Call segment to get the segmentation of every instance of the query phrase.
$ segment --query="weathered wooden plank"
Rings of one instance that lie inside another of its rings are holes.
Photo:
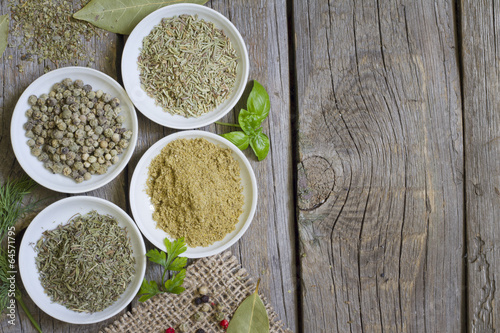
[[[252,276],[261,278],[261,285],[263,293],[269,296],[269,300],[283,322],[295,332],[297,325],[297,304],[295,268],[295,255],[292,152],[289,68],[288,58],[287,5],[285,0],[272,1],[264,0],[250,2],[242,0],[212,0],[208,5],[226,16],[237,27],[246,43],[250,61],[250,73],[249,80],[258,80],[266,89],[271,99],[271,110],[269,118],[263,124],[264,132],[270,137],[271,145],[270,153],[264,161],[258,162],[250,148],[245,152],[255,172],[259,188],[259,197],[257,211],[251,226],[239,242],[231,248]],[[228,132],[236,129],[216,125],[218,133]],[[233,122],[234,114],[224,117],[223,122]],[[247,104],[244,100],[242,108]]]
[[[301,258],[303,332],[425,332],[459,332],[462,323],[463,225],[463,160],[460,89],[455,50],[453,7],[452,1],[433,2],[392,1],[295,1],[293,10],[294,14],[299,139],[298,185],[299,231]]]
[[[498,276],[500,276],[500,226],[499,222],[500,208],[500,169],[499,165],[500,155],[500,114],[498,107],[500,100],[498,92],[500,84],[500,76],[499,57],[497,49],[500,42],[498,21],[500,1],[461,1],[461,36],[463,59],[463,84],[465,143],[466,193],[466,204],[468,272],[468,332],[495,332],[500,324],[500,305],[494,300],[498,298]]]

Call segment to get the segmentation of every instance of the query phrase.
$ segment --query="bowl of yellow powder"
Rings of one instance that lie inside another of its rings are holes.
[[[185,238],[188,248],[184,255],[190,258],[198,258],[213,255],[221,252],[237,242],[248,228],[253,218],[257,203],[257,186],[254,173],[247,159],[239,149],[227,140],[218,135],[203,131],[185,131],[166,136],[147,150],[138,163],[132,177],[130,191],[130,202],[133,215],[140,230],[149,241],[162,250],[166,250],[163,242],[164,238],[174,239]]]

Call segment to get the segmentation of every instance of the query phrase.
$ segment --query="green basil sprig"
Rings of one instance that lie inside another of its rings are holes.
[[[239,127],[243,130],[222,134],[222,136],[237,146],[239,149],[244,150],[250,145],[257,157],[259,161],[263,160],[269,152],[270,144],[269,138],[262,131],[262,122],[268,117],[270,109],[270,100],[268,94],[265,89],[261,84],[254,80],[254,84],[247,101],[247,110],[241,108],[238,118],[239,125],[217,122],[217,124]]]

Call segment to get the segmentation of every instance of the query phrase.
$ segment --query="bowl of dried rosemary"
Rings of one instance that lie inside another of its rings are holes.
[[[226,17],[214,10],[204,6],[193,4],[176,4],[161,8],[147,16],[134,28],[125,45],[122,58],[122,75],[125,89],[136,107],[148,118],[164,126],[179,129],[191,129],[203,127],[216,121],[229,112],[239,100],[247,83],[249,71],[249,61],[245,42],[236,28]]]
[[[136,111],[125,91],[115,80],[100,71],[83,67],[66,67],[51,71],[32,82],[20,97],[15,107],[11,122],[11,141],[16,158],[21,166],[31,178],[41,185],[52,190],[67,193],[83,193],[99,188],[114,179],[125,168],[133,153],[138,137],[138,123]]]
[[[198,258],[217,254],[228,248],[240,239],[251,224],[257,205],[257,185],[255,176],[250,164],[243,153],[229,141],[218,135],[204,131],[193,130],[174,133],[160,140],[148,149],[141,158],[134,171],[130,187],[130,204],[133,216],[139,228],[145,237],[157,247],[165,251],[164,238],[172,240],[184,238],[188,249],[183,255],[189,258]]]
[[[121,208],[110,202],[100,198],[87,196],[75,196],[60,200],[47,207],[35,217],[24,234],[19,251],[19,269],[22,280],[27,292],[38,307],[51,316],[62,321],[75,324],[87,324],[99,322],[115,315],[124,309],[136,295],[144,277],[146,265],[145,246],[141,233],[134,222]]]

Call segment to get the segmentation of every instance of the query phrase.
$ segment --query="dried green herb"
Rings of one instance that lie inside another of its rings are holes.
[[[78,215],[64,225],[60,225],[53,230],[47,230],[37,243],[35,249],[38,253],[35,260],[40,274],[40,280],[42,285],[52,301],[57,302],[74,311],[91,313],[101,311],[113,304],[126,289],[131,281],[135,272],[135,259],[126,228],[121,228],[115,218],[109,215],[101,215],[94,210],[85,215]]]
[[[270,147],[269,139],[266,134],[262,133],[262,122],[268,117],[270,109],[270,99],[265,89],[261,84],[254,80],[254,85],[250,94],[247,100],[247,110],[241,108],[238,118],[239,125],[235,124],[230,124],[219,122],[216,124],[239,127],[243,130],[222,134],[222,136],[237,146],[240,150],[245,150],[250,144],[259,161],[263,160],[268,154]]]
[[[145,278],[137,295],[142,295],[139,299],[139,301],[143,302],[158,294],[168,292],[168,293],[179,294],[186,289],[182,286],[186,275],[186,271],[184,268],[187,263],[187,257],[179,257],[179,255],[186,251],[187,248],[183,238],[181,238],[172,242],[169,239],[165,238],[164,243],[166,247],[167,253],[155,249],[148,251],[146,255],[150,261],[158,264],[163,267],[163,271],[161,283],[158,287],[157,281],[147,281]],[[168,270],[173,271],[179,271],[172,278],[165,281],[165,275]]]
[[[30,211],[36,206],[38,202],[34,202],[27,205],[23,205],[23,200],[37,184],[37,183],[27,176],[25,175],[20,178],[15,180],[7,180],[0,188],[0,242],[4,237],[10,228],[15,224],[17,220]]]
[[[258,290],[260,279],[259,280],[254,293],[246,298],[241,304],[236,311],[228,326],[227,333],[269,333],[269,318],[265,307],[261,299],[258,294]]]
[[[97,29],[89,23],[71,18],[76,8],[82,8],[89,0],[66,1],[66,0],[37,1],[29,0],[9,0],[11,15],[13,21],[9,46],[21,48],[21,60],[30,61],[35,60],[35,54],[39,63],[46,59],[50,60],[58,66],[79,60],[84,61],[92,61],[95,51],[90,50],[84,41],[88,41],[98,33]]]
[[[7,46],[8,41],[8,37],[9,23],[8,15],[3,15],[1,16],[0,17],[0,57],[2,56]]]
[[[143,40],[138,62],[141,86],[149,96],[155,99],[156,104],[162,107],[164,111],[186,117],[198,117],[213,110],[227,99],[233,90],[236,80],[236,70],[238,63],[237,54],[228,37],[212,23],[191,15],[183,15],[170,18],[164,18]]]
[[[128,35],[139,22],[150,13],[162,7],[178,3],[187,3],[204,4],[209,0],[160,0],[156,1],[146,0],[123,0],[119,1],[99,0],[93,0],[87,5],[72,16],[76,19],[87,21],[100,28],[116,33]]]

